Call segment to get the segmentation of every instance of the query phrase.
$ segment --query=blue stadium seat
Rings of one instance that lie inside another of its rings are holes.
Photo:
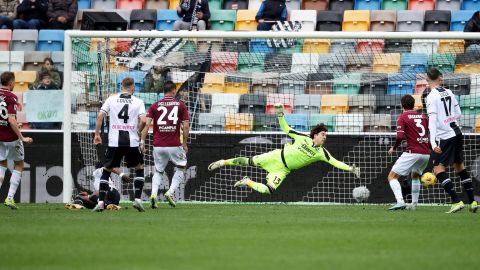
[[[285,114],[284,117],[289,126],[297,131],[302,132],[308,132],[309,130],[308,114]]]
[[[90,9],[91,5],[91,0],[79,0],[77,1],[78,7],[78,9]]]
[[[327,126],[327,130],[330,132],[334,132],[335,131],[336,123],[336,119],[335,115],[327,114],[311,114],[309,118],[309,122],[310,128],[312,128],[317,125],[321,123],[322,123]]]
[[[129,72],[126,72],[118,73],[116,77],[117,89],[119,92],[121,89],[121,83],[123,79],[127,77],[131,77],[134,79],[135,85],[135,92],[139,92],[141,88],[142,90],[145,74],[145,72],[137,71],[133,71]]]
[[[380,10],[381,8],[381,0],[355,0],[355,10]]]
[[[463,0],[461,9],[464,10],[473,10],[475,11],[480,10],[480,1],[476,0]]]
[[[452,11],[451,15],[451,19],[450,30],[453,31],[463,31],[466,24],[474,14],[475,10],[461,10],[457,11]]]
[[[156,29],[159,30],[173,30],[173,26],[176,20],[182,19],[177,15],[177,14],[176,10],[165,9],[161,9],[157,11],[157,16]]]
[[[428,57],[426,54],[408,53],[404,53],[401,55],[400,68],[400,73],[424,73],[427,71],[428,63]]]
[[[405,74],[400,73],[396,74],[389,74],[388,79],[387,94],[390,95],[400,95],[413,94],[415,89],[416,79],[415,75],[411,74]]]
[[[63,51],[64,37],[64,30],[40,30],[39,32],[38,47],[38,51]]]
[[[267,40],[265,39],[259,38],[255,38],[251,40],[250,45],[250,53],[270,53],[275,51],[275,49],[267,45]]]

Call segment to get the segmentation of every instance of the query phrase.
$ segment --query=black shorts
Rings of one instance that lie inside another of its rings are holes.
[[[439,165],[448,166],[454,163],[460,163],[464,162],[463,139],[463,135],[459,134],[452,138],[445,140],[440,140],[439,146],[443,152],[441,154],[437,154],[433,151],[433,165],[435,166]]]
[[[138,147],[108,147],[105,154],[105,159],[104,168],[115,168],[120,167],[121,161],[124,156],[127,164],[127,167],[131,168],[144,163],[143,156]]]

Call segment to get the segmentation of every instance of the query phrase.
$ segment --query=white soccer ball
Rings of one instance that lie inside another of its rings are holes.
[[[370,192],[367,187],[363,186],[359,186],[359,187],[354,188],[352,192],[353,198],[358,202],[366,202],[368,199],[370,195]]]

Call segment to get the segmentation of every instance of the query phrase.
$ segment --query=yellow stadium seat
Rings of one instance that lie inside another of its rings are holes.
[[[480,73],[480,64],[474,63],[470,64],[456,64],[454,73],[475,74],[476,74]]]
[[[338,114],[347,113],[348,111],[348,95],[324,95],[322,96],[321,105],[321,113],[324,114]]]
[[[180,4],[180,0],[169,0],[169,9],[173,9],[175,10],[179,5]]]
[[[415,101],[414,106],[414,110],[420,110],[424,107],[423,106],[421,99],[421,94],[413,94],[415,95],[411,95],[414,97]]]
[[[374,54],[373,67],[373,73],[388,73],[386,74],[398,73],[400,69],[400,54],[398,53],[389,53],[385,54]]]
[[[225,131],[251,131],[253,128],[253,114],[247,113],[226,113],[225,116],[225,120],[226,122],[225,127]]]
[[[304,39],[303,53],[329,53],[330,45],[330,39]]]
[[[370,14],[369,10],[346,10],[344,13],[344,20],[342,26],[342,31],[354,32],[363,31],[369,31],[370,25]]]
[[[35,83],[37,72],[35,71],[16,71],[15,73],[14,71],[15,77],[15,85],[13,91],[18,92],[24,92],[26,91],[33,86],[34,81]]]
[[[201,89],[202,93],[223,93],[225,89],[225,74],[223,73],[206,73],[205,76],[203,85]]]
[[[475,129],[475,133],[480,133],[480,115],[478,115],[476,116]]]
[[[249,83],[247,82],[236,81],[228,82],[228,80],[225,84],[225,93],[247,94],[248,94],[249,90]]]
[[[455,54],[464,53],[464,49],[465,41],[460,39],[458,40],[440,40],[439,42],[438,53],[453,53]]]
[[[237,16],[235,30],[238,31],[256,31],[257,29],[257,23],[255,19],[257,12],[256,10],[237,10]]]

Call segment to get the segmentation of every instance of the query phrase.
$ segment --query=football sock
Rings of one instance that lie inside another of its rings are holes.
[[[14,170],[10,179],[10,185],[7,197],[7,199],[13,199],[19,185],[21,179],[21,175],[22,173],[16,170]]]
[[[260,193],[266,194],[270,194],[270,190],[269,190],[268,186],[264,185],[265,184],[255,182],[251,180],[250,179],[247,183],[247,186]]]
[[[2,166],[0,166],[0,187],[1,187],[4,180],[5,175],[7,168]]]
[[[249,159],[245,157],[238,157],[236,158],[225,160],[225,165],[232,166],[248,166],[249,164]]]
[[[143,169],[141,170],[137,170],[136,172],[136,176],[134,179],[134,187],[135,199],[140,199],[142,194],[145,179],[144,178],[144,171]]]
[[[185,178],[185,170],[177,167],[176,170],[176,171],[172,179],[172,182],[168,191],[171,194],[178,188],[180,184]]]
[[[461,180],[461,185],[462,183],[465,193],[466,193],[470,204],[474,201],[474,197],[473,186],[472,180],[468,172],[467,173],[466,168],[457,174],[459,175]]]
[[[99,190],[99,203],[100,201],[102,202],[105,200],[106,194],[109,188],[109,183],[108,179],[110,178],[111,172],[107,171],[108,170],[103,169],[102,174],[100,181]]]
[[[399,181],[396,179],[392,179],[389,183],[392,190],[396,199],[397,203],[404,203],[401,186],[400,185]]]
[[[458,203],[459,201],[458,196],[455,191],[454,189],[454,185],[453,184],[445,172],[442,172],[436,175],[437,178],[446,192],[449,194],[452,200],[452,203]]]
[[[411,187],[412,191],[412,204],[417,204],[418,202],[420,191],[421,186],[420,181],[419,179],[412,179]]]
[[[152,181],[152,186],[151,195],[156,197],[158,195],[158,191],[161,181],[163,177],[163,173],[156,171],[153,176]]]

